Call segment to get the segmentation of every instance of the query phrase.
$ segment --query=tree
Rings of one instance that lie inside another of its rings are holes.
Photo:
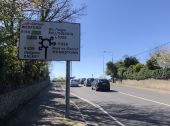
[[[124,63],[121,59],[119,62],[118,60],[115,64],[117,71],[117,79],[118,77],[121,81],[123,79],[123,75],[127,68],[126,68]]]
[[[125,67],[125,65],[124,61],[120,60],[121,61],[117,61],[115,64],[115,65],[118,69],[124,67]]]
[[[147,66],[143,66],[138,73],[137,73],[135,78],[133,79],[139,80],[143,80],[151,78],[151,70],[149,70]]]
[[[158,63],[156,58],[153,56],[151,56],[151,58],[147,60],[146,65],[150,70],[160,69],[160,67]]]
[[[170,52],[169,47],[166,49],[163,48],[158,51],[160,52],[158,52],[153,55],[156,60],[157,63],[160,67],[165,68],[170,68]]]
[[[138,63],[139,64],[134,65],[134,68],[136,72],[138,72],[146,65],[142,64]]]
[[[50,21],[65,22],[72,21],[81,16],[85,14],[86,5],[83,5],[79,8],[73,8],[71,0],[26,0],[24,3],[24,9],[22,9],[26,11],[26,15],[28,10],[30,12],[30,16],[27,18],[31,19],[43,21]]]
[[[30,61],[32,60],[22,61],[18,60],[17,55],[18,57],[17,44],[19,36],[19,27],[20,21],[25,20],[49,21],[64,22],[70,22],[83,15],[84,15],[84,11],[86,7],[85,5],[82,5],[79,9],[73,8],[71,0],[16,0],[12,0],[10,1],[1,1],[0,4],[0,58],[2,59],[0,62],[0,72],[2,76],[0,78],[0,90],[2,86],[3,85],[8,84],[12,82],[17,84],[20,83],[25,82],[39,80],[37,81],[42,80],[49,77],[48,64],[48,62],[44,61]]]
[[[66,80],[66,78],[61,76],[57,78],[57,81],[60,82],[65,82]]]
[[[107,62],[106,66],[107,66],[106,70],[106,74],[111,76],[113,80],[114,83],[114,79],[117,75],[117,69],[115,65],[115,64],[110,61],[111,62]]]
[[[124,60],[125,67],[127,68],[131,66],[131,65],[135,65],[140,62],[135,58],[137,57],[126,57]]]

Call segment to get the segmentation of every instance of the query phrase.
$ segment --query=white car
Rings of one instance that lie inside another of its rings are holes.
[[[78,87],[79,85],[79,80],[75,79],[71,79],[70,82],[70,86],[73,87]]]

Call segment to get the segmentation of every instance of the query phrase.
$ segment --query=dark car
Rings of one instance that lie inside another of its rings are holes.
[[[85,87],[90,86],[91,86],[91,85],[94,80],[94,78],[87,78],[84,82],[84,86],[87,86]]]
[[[110,91],[110,82],[106,79],[95,79],[92,84],[91,86],[92,90],[95,89],[97,91],[102,90],[106,91]]]
[[[80,80],[80,84],[84,84],[84,81],[87,79],[85,78],[81,78]]]
[[[55,78],[51,81],[53,82],[57,82],[57,78]]]

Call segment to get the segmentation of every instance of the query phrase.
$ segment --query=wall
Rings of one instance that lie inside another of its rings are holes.
[[[45,81],[38,84],[35,84],[22,89],[20,89],[7,93],[0,95],[0,123],[2,122],[4,118],[10,115],[10,113],[17,109],[19,106],[27,102],[34,96],[42,89],[48,85],[49,83],[49,81]]]
[[[135,86],[147,88],[158,89],[170,91],[170,80],[161,80],[150,79],[146,80],[139,80],[141,81],[133,80],[124,80],[123,79],[122,84],[131,86]]]

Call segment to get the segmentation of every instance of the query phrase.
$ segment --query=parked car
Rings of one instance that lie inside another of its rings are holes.
[[[107,80],[110,82],[112,82],[114,80],[111,78]]]
[[[86,79],[87,78],[81,78],[80,80],[80,84],[84,84],[84,83]]]
[[[95,79],[92,83],[91,87],[93,91],[94,88],[96,91],[102,90],[106,91],[110,91],[110,82],[106,79]]]
[[[91,86],[91,85],[94,80],[94,78],[87,78],[84,82],[84,86],[87,86],[85,87],[90,86]]]
[[[79,85],[79,80],[75,79],[71,79],[70,82],[70,86],[73,87],[78,87]]]
[[[51,81],[53,82],[57,82],[57,78],[55,78]]]

